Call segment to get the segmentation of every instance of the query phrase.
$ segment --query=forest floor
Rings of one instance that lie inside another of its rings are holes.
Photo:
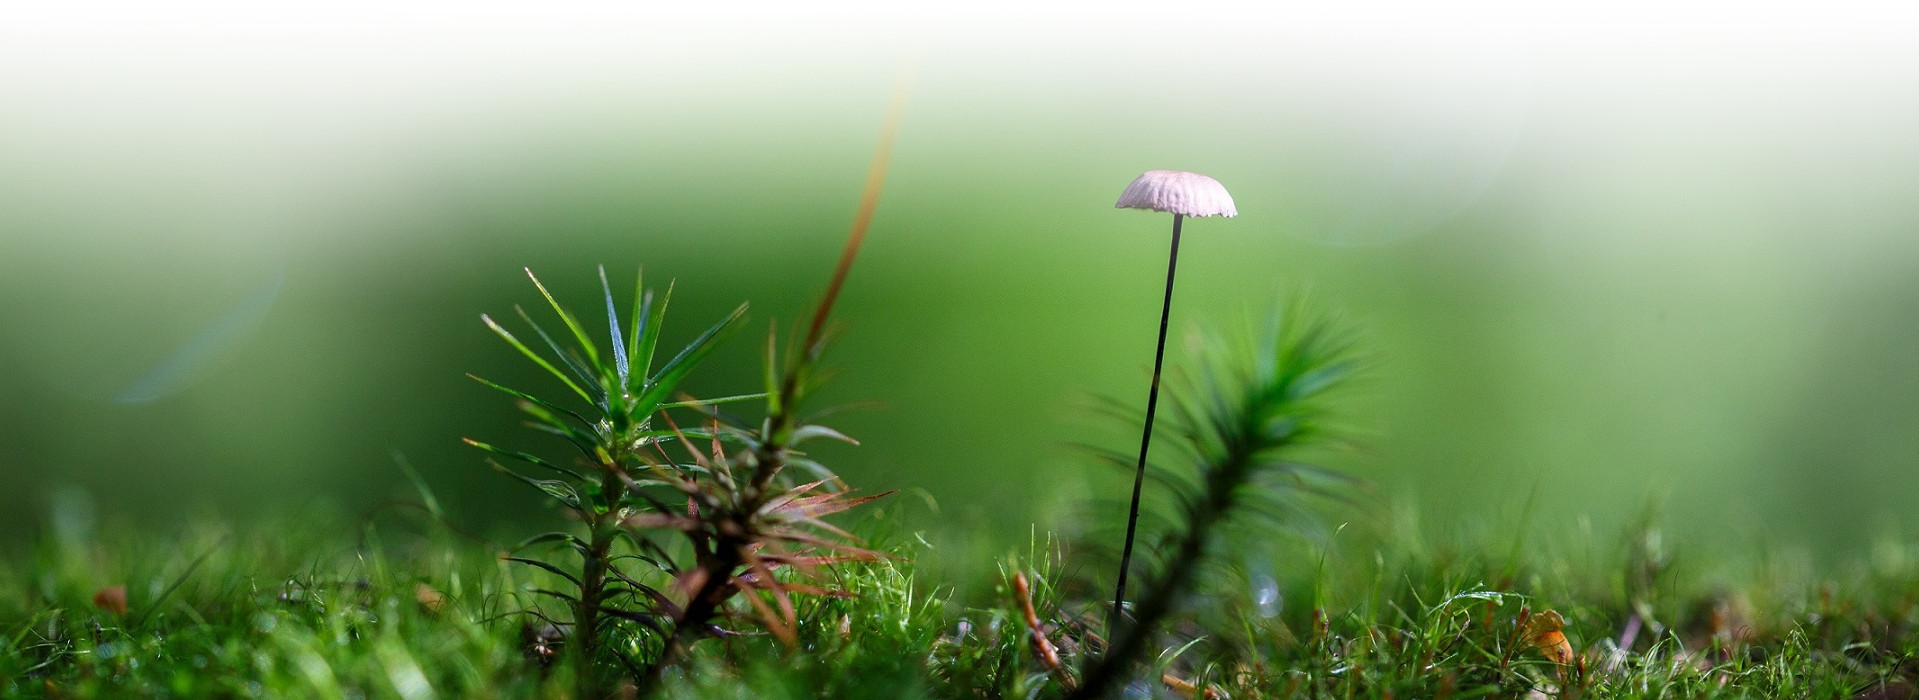
[[[1410,535],[1346,533],[1270,567],[1232,561],[1209,572],[1126,697],[1339,698],[1913,698],[1919,670],[1919,543],[1889,537],[1849,564],[1816,563],[1811,555],[1780,550],[1690,552],[1681,568],[1656,529],[1644,527],[1607,537],[1567,537],[1561,547],[1520,541],[1438,544]],[[211,523],[176,534],[51,532],[0,562],[0,697],[575,697],[576,680],[556,608],[533,591],[553,584],[552,574],[502,561],[500,549],[438,527],[407,528],[310,518],[242,529]],[[954,582],[940,559],[956,557],[912,536],[872,538],[895,558],[812,573],[844,596],[799,597],[797,642],[789,646],[758,630],[743,607],[732,638],[705,640],[666,679],[665,693],[675,697],[798,698],[1037,698],[1063,695],[1088,652],[1100,648],[1104,584],[1079,579],[1091,566],[1067,566],[1066,548],[1042,544],[971,568],[973,581]],[[629,645],[642,656],[650,643],[636,626]]]

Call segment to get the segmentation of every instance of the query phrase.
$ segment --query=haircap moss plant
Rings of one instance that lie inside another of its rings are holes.
[[[698,637],[728,632],[716,623],[729,615],[728,602],[741,596],[773,635],[790,644],[797,621],[791,595],[835,595],[839,592],[778,578],[781,567],[806,570],[880,555],[854,545],[852,536],[822,519],[885,495],[854,496],[831,471],[798,448],[817,437],[855,442],[833,429],[806,421],[797,411],[818,383],[812,371],[830,338],[820,313],[801,344],[791,347],[782,363],[773,336],[768,340],[768,392],[706,400],[679,398],[678,386],[721,340],[741,326],[745,304],[704,332],[657,371],[649,373],[667,300],[638,292],[631,334],[624,333],[603,270],[611,345],[603,352],[589,339],[583,325],[534,280],[578,343],[566,348],[528,315],[520,314],[558,362],[536,351],[487,317],[490,328],[591,406],[581,412],[481,378],[480,382],[515,397],[531,428],[566,439],[581,455],[579,467],[469,439],[474,447],[554,473],[558,478],[538,478],[494,465],[554,499],[584,525],[585,533],[551,532],[527,539],[505,559],[545,570],[571,583],[572,591],[536,590],[537,594],[565,601],[572,610],[568,635],[585,695],[605,694],[615,660],[639,682],[650,686]],[[752,425],[724,415],[716,405],[758,399],[767,401],[764,419]],[[577,567],[517,553],[539,545],[560,546],[580,557]],[[615,628],[629,625],[634,635],[655,634],[659,643],[607,643]],[[628,570],[632,561],[670,576],[675,586],[650,586],[645,570]],[[687,547],[676,550],[657,536],[682,537]],[[683,429],[673,410],[700,422]],[[828,293],[836,292],[845,276],[843,265]],[[802,484],[793,473],[809,474]]]
[[[855,442],[834,429],[812,423],[800,410],[822,381],[815,371],[831,339],[830,314],[862,245],[880,194],[902,103],[896,96],[853,225],[829,284],[803,335],[781,348],[776,326],[768,331],[765,362],[765,392],[705,400],[683,398],[680,384],[744,320],[744,304],[707,330],[655,371],[651,370],[671,289],[657,301],[639,285],[626,329],[603,268],[599,271],[606,309],[608,344],[604,349],[536,277],[532,280],[574,342],[565,346],[523,311],[519,314],[548,352],[537,351],[487,316],[488,327],[588,406],[582,411],[486,380],[479,381],[514,398],[534,429],[563,438],[580,453],[576,466],[468,439],[476,448],[553,473],[554,478],[536,478],[495,465],[556,501],[584,525],[584,532],[548,532],[528,539],[505,558],[552,573],[571,584],[570,591],[536,590],[571,607],[568,638],[584,696],[605,696],[617,661],[644,693],[654,691],[663,673],[702,637],[731,633],[721,625],[744,614],[731,604],[740,598],[770,633],[791,646],[798,621],[793,595],[840,595],[837,591],[782,578],[782,569],[806,571],[847,561],[877,559],[881,555],[855,545],[853,536],[823,519],[885,495],[855,496],[835,474],[800,448],[809,440],[824,438]],[[577,567],[516,553],[536,546],[561,547],[580,558]],[[764,400],[763,417],[745,422],[717,409],[723,403]],[[607,642],[616,627],[631,632],[616,645]],[[634,561],[654,571],[628,571]],[[684,429],[672,412],[692,420]]]
[[[1148,455],[1153,432],[1164,357],[1165,342],[1174,287],[1183,217],[1236,216],[1237,212],[1231,196],[1219,182],[1210,177],[1190,172],[1167,170],[1151,170],[1140,175],[1128,185],[1114,206],[1174,214],[1167,274],[1152,374],[1132,492],[1125,538],[1118,572],[1114,602],[1108,618],[1108,635],[1115,634],[1122,616]]]
[[[1351,476],[1302,463],[1298,451],[1336,436],[1328,418],[1327,396],[1349,381],[1357,366],[1348,342],[1327,319],[1309,315],[1297,304],[1291,311],[1277,314],[1256,342],[1225,343],[1216,339],[1207,344],[1201,373],[1190,385],[1174,393],[1180,468],[1157,469],[1157,482],[1164,484],[1178,513],[1155,575],[1138,600],[1131,623],[1114,630],[1104,653],[1089,657],[1072,698],[1091,700],[1111,697],[1129,679],[1177,602],[1189,591],[1228,519],[1242,514],[1270,518],[1294,517],[1304,509],[1303,496],[1338,495],[1358,481]]]
[[[657,298],[636,281],[635,301],[625,330],[603,268],[599,271],[606,305],[609,343],[602,349],[579,319],[562,306],[529,269],[528,275],[574,342],[566,347],[522,309],[515,310],[549,353],[542,354],[487,315],[481,318],[490,329],[586,405],[580,410],[475,376],[480,383],[513,397],[533,429],[563,438],[580,453],[577,466],[467,438],[466,443],[490,453],[535,467],[551,478],[532,477],[493,462],[495,468],[531,486],[566,509],[584,528],[584,533],[557,531],[534,536],[521,543],[505,559],[546,570],[571,583],[574,590],[536,592],[565,601],[572,610],[568,640],[589,693],[604,688],[607,625],[629,622],[657,629],[666,596],[618,567],[615,548],[628,533],[624,526],[637,514],[658,508],[635,483],[660,469],[651,456],[660,442],[675,433],[658,425],[670,409],[757,398],[753,395],[706,401],[674,401],[681,384],[724,338],[739,330],[747,307],[743,303],[653,371],[671,288]],[[517,553],[542,545],[564,547],[580,558],[575,567]]]

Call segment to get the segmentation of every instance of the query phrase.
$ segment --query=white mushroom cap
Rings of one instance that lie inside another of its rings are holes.
[[[1152,170],[1144,173],[1127,186],[1115,206],[1119,208],[1145,209],[1193,217],[1236,216],[1237,212],[1232,198],[1222,184],[1210,177],[1192,172],[1168,170]]]

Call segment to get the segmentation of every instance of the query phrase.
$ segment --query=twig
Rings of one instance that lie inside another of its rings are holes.
[[[1204,698],[1204,700],[1227,700],[1228,695],[1216,688],[1208,687],[1203,690],[1191,682],[1168,673],[1162,675],[1161,681],[1180,697],[1190,700],[1197,698]]]
[[[1034,652],[1043,666],[1052,674],[1064,691],[1071,692],[1077,689],[1078,685],[1070,671],[1061,660],[1057,650],[1045,633],[1033,604],[1028,580],[1024,572],[1016,572],[1012,580],[1014,593],[1033,644]]]

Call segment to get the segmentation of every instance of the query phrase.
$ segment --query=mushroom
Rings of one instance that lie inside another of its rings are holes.
[[[1174,284],[1182,222],[1185,217],[1236,216],[1237,212],[1231,196],[1219,182],[1208,176],[1190,172],[1167,170],[1153,170],[1143,173],[1129,184],[1115,204],[1116,208],[1142,209],[1174,214],[1167,276],[1153,369],[1139,454],[1117,584],[1114,605],[1108,620],[1108,636],[1116,633],[1124,603],[1130,560],[1134,545],[1147,457],[1152,435],[1163,362],[1166,335]]]

